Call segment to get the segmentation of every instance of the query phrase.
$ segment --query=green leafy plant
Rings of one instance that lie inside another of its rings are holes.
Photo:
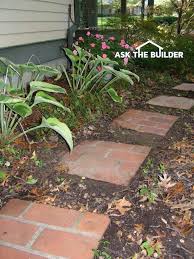
[[[66,124],[61,122],[56,118],[47,118],[43,117],[40,125],[31,128],[25,129],[23,128],[22,121],[33,113],[33,108],[37,105],[44,103],[50,104],[60,108],[69,113],[69,109],[65,107],[53,97],[46,93],[57,93],[66,94],[65,90],[59,86],[40,81],[31,81],[27,90],[27,88],[20,77],[19,78],[16,85],[12,82],[15,80],[14,75],[19,75],[21,66],[17,67],[17,65],[13,66],[9,61],[6,61],[7,66],[6,73],[4,76],[4,80],[0,80],[0,138],[3,143],[10,143],[14,141],[21,136],[25,135],[29,132],[43,128],[47,128],[51,129],[55,131],[63,137],[66,141],[70,149],[73,149],[73,144],[71,132]],[[27,66],[23,66],[23,70],[28,71]],[[1,70],[5,69],[5,61],[2,67]],[[21,134],[16,130],[19,128],[21,129]],[[48,74],[53,69],[48,68]],[[22,71],[21,76],[23,78],[23,73]],[[56,74],[56,71],[52,72]]]
[[[87,51],[83,49],[78,46],[74,45],[75,49],[74,51],[69,49],[65,49],[66,56],[70,59],[72,66],[72,70],[68,73],[67,69],[63,66],[63,70],[70,88],[73,93],[80,96],[84,94],[85,92],[90,93],[108,93],[115,102],[122,102],[122,98],[118,95],[117,91],[111,86],[117,81],[122,80],[126,81],[133,86],[133,82],[132,78],[139,80],[139,77],[135,74],[127,70],[121,69],[115,69],[114,66],[118,66],[118,63],[107,58],[103,58],[99,56],[96,57]]]
[[[35,81],[41,81],[45,76],[52,77],[56,77],[56,79],[61,77],[61,75],[60,71],[54,68],[48,66],[42,65],[36,65],[31,62],[27,62],[26,64],[16,64],[5,58],[1,57],[0,58],[0,76],[3,77],[8,84],[15,89],[24,89],[27,91],[26,83],[28,82]]]
[[[151,255],[152,257],[155,252],[156,252],[159,257],[161,255],[161,251],[162,245],[160,241],[150,239],[145,241],[141,244],[141,248],[142,250],[145,249],[147,253],[147,254],[150,258]]]
[[[29,176],[26,181],[26,184],[33,185],[37,183],[38,181],[39,180],[32,177],[34,176]]]
[[[153,190],[149,189],[146,185],[145,185],[141,186],[141,187],[139,191],[139,194],[143,197],[141,201],[147,201],[151,203],[155,203],[157,198],[157,192],[156,194]]]
[[[1,171],[0,172],[0,182],[4,181],[6,179],[7,175],[5,172]]]
[[[111,255],[109,255],[106,251],[108,247],[108,246],[110,243],[108,241],[104,240],[102,242],[101,240],[101,245],[102,245],[101,249],[99,249],[93,250],[94,254],[94,258],[96,259],[100,258],[105,259],[110,259],[112,258]]]

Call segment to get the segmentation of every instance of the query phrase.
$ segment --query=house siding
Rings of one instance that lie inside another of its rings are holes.
[[[0,0],[0,48],[4,48],[29,44],[40,42],[64,39],[67,37],[68,21],[68,5],[72,3],[72,13],[74,0]]]

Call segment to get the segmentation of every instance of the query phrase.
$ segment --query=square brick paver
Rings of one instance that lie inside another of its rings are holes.
[[[188,110],[192,108],[193,105],[194,107],[194,100],[185,97],[167,96],[159,96],[152,99],[147,102],[148,104],[160,106],[173,108],[182,109]]]
[[[0,258],[3,259],[41,259],[45,258],[45,257],[34,255],[27,252],[20,251],[16,249],[3,246],[0,245]]]
[[[96,239],[81,235],[72,233],[62,232],[46,229],[48,230],[44,230],[40,237],[38,239],[33,246],[34,250],[39,250],[47,253],[52,254],[59,256],[63,256],[67,258],[78,259],[86,259],[93,258],[93,253],[92,249],[98,246],[98,240]]]
[[[159,114],[161,113],[150,112],[138,110],[130,109],[119,117],[114,120],[113,122],[113,126],[116,126],[128,129],[137,130],[135,131],[150,133],[165,136],[168,131],[177,119],[177,117],[169,115]]]
[[[150,151],[150,147],[135,145],[126,144],[102,141],[83,141],[80,145],[76,146],[71,154],[65,154],[64,158],[61,161],[61,163],[66,163],[69,168],[69,174],[78,175],[83,177],[87,177],[93,179],[107,182],[119,185],[128,185],[129,181],[133,178]]]
[[[177,90],[188,91],[194,91],[194,83],[182,83],[182,84],[176,86],[173,88]]]
[[[14,199],[9,201],[5,207],[0,210],[0,259],[34,259],[53,258],[84,259],[93,259],[93,249],[97,249],[99,242],[108,226],[110,222],[108,216],[85,212],[81,212],[73,210],[55,207],[47,205],[39,204]]]
[[[6,219],[0,219],[0,240],[13,243],[20,245],[24,245],[28,243],[27,242],[31,240],[32,237],[38,229],[37,227],[31,224],[27,224],[15,221],[11,219],[12,220]]]

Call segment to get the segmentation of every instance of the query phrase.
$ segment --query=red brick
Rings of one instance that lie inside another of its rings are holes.
[[[92,249],[96,249],[98,245],[98,240],[93,238],[75,234],[63,232],[62,231],[48,230],[46,229],[36,241],[34,245],[33,244],[33,249],[34,249],[51,254],[55,256],[62,256],[67,257],[73,259],[92,259],[93,257],[93,253]]]
[[[85,213],[84,215],[76,227],[76,229],[77,229],[84,232],[91,232],[98,235],[103,236],[104,233],[110,222],[108,216],[95,214],[93,213]]]
[[[66,154],[60,163],[65,163],[69,168],[68,173],[86,177],[97,180],[109,182],[115,184],[121,184],[128,185],[129,181],[131,180],[130,176],[134,174],[134,169],[138,170],[139,167],[143,161],[147,156],[149,154],[150,148],[148,147],[136,145],[132,145],[120,143],[101,141],[95,142],[97,141],[89,141],[79,144],[73,151],[72,155]],[[126,170],[122,169],[125,167],[119,167],[122,165],[124,166],[127,160],[128,166]],[[72,158],[74,151],[77,157],[76,159]]]
[[[183,83],[179,85],[178,85],[175,87],[173,88],[177,90],[188,91],[194,91],[194,83]]]
[[[148,104],[153,105],[165,107],[175,108],[179,109],[183,109],[188,110],[192,108],[193,105],[194,107],[194,100],[189,98],[184,97],[168,96],[158,96],[152,99],[147,102]]]
[[[19,222],[12,220],[4,219],[0,219],[0,240],[16,244],[23,245],[27,244],[31,239],[33,235],[37,230],[38,229],[36,226]]]
[[[177,119],[177,117],[169,115],[166,115],[158,113],[144,111],[138,110],[130,109],[119,117],[114,120],[112,124],[115,126],[124,128],[134,130],[141,132],[143,132],[160,135],[164,136],[168,131],[173,124]]]
[[[71,227],[77,219],[81,214],[80,212],[68,209],[60,208],[55,207],[47,205],[39,204],[34,203],[32,207],[25,213],[23,217],[26,219],[43,223],[47,224],[52,225],[63,227]]]
[[[12,216],[19,216],[27,207],[30,203],[30,202],[22,200],[17,199],[13,199],[11,200],[0,210],[0,214]]]
[[[0,259],[42,259],[46,257],[43,257],[31,254],[26,252],[20,251],[15,249],[2,246],[0,246]]]

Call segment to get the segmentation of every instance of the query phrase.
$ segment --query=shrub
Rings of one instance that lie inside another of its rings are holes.
[[[170,25],[176,22],[177,21],[177,17],[173,16],[155,16],[153,20],[158,24],[165,24]]]
[[[178,36],[180,37],[172,37],[166,38],[164,37],[163,39],[159,38],[155,42],[160,45],[164,48],[165,51],[170,51],[174,52],[175,51],[179,52],[179,51],[183,52],[185,58],[181,59],[175,59],[177,58],[169,59],[150,59],[152,58],[144,59],[136,59],[134,60],[135,64],[152,70],[166,71],[173,72],[181,74],[186,74],[190,72],[194,73],[194,40],[190,37],[182,36]],[[153,51],[153,46],[146,46],[145,51]]]

